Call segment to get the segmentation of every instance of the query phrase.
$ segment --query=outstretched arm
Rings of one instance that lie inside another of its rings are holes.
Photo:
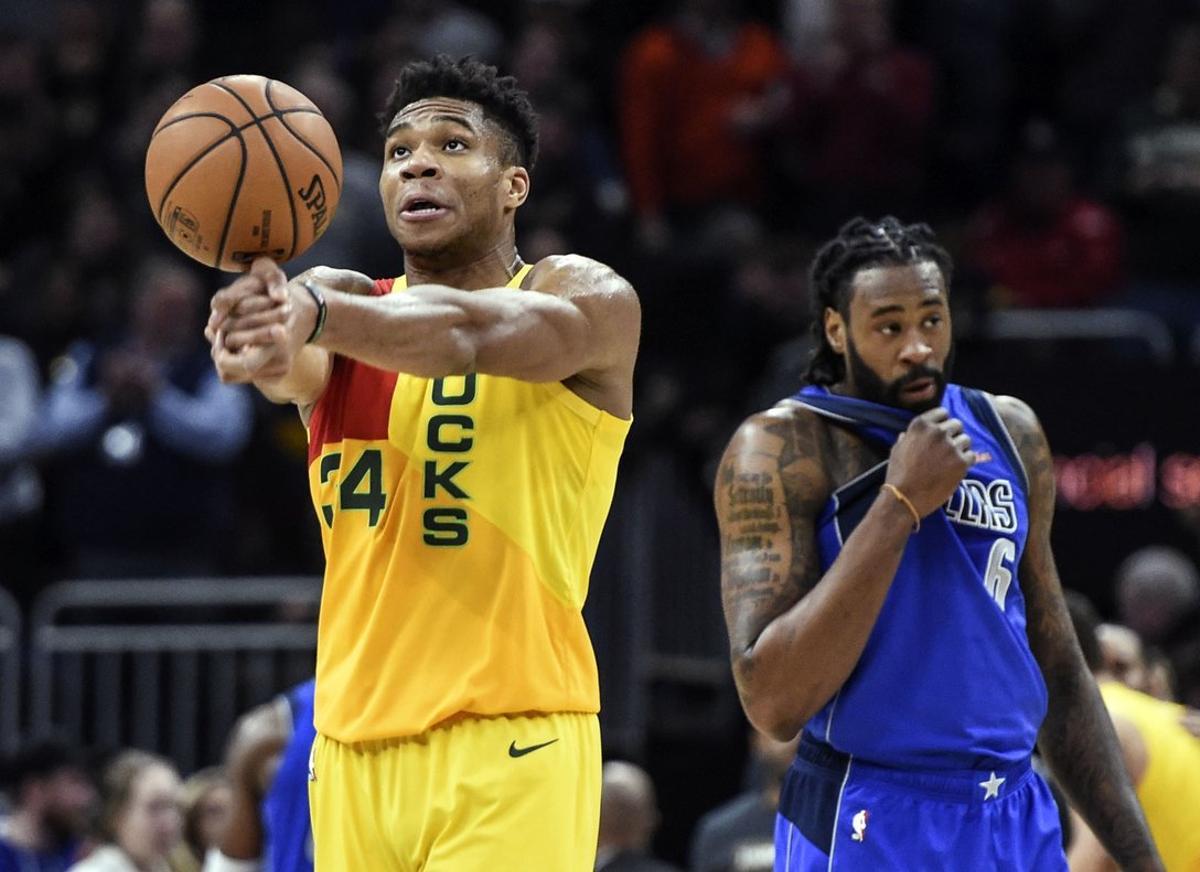
[[[467,291],[436,285],[414,286],[404,293],[369,297],[347,294],[318,282],[327,304],[326,323],[317,343],[324,350],[345,355],[379,368],[427,377],[478,372],[533,381],[561,381],[572,377],[629,382],[640,330],[640,309],[632,287],[608,267],[580,256],[546,258],[533,269],[527,290],[501,288]],[[297,282],[285,283],[273,264],[257,261],[254,267],[272,287],[282,287],[287,299],[279,310],[283,317],[275,323],[234,318],[224,323],[223,353],[236,357],[244,349],[274,347],[276,355],[260,364],[263,372],[289,371],[316,324],[317,308],[311,295]]]
[[[1163,869],[1123,762],[1113,726],[1083,657],[1064,600],[1049,541],[1055,495],[1051,452],[1040,424],[1027,405],[1011,397],[999,397],[996,405],[1016,444],[1029,480],[1029,536],[1019,569],[1027,610],[1027,631],[1032,652],[1040,664],[1049,692],[1048,712],[1039,735],[1039,745],[1063,790],[1123,870],[1159,870]]]
[[[532,273],[528,291],[506,288],[466,291],[435,285],[414,286],[405,293],[378,298],[359,298],[336,294],[331,297],[322,346],[385,369],[432,377],[475,372],[540,382],[559,381],[582,372],[601,372],[620,364],[627,356],[631,332],[635,343],[641,317],[631,287],[610,268],[582,257],[559,257],[539,264]]]

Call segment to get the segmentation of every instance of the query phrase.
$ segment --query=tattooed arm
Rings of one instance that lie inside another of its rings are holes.
[[[890,493],[880,493],[828,571],[822,577],[816,548],[815,521],[832,488],[820,445],[820,424],[815,415],[794,407],[782,406],[749,418],[735,434],[722,459],[713,496],[721,535],[723,608],[730,639],[733,674],[746,715],[757,728],[779,740],[789,740],[837,692],[859,660],[891,584],[914,521],[907,507]],[[946,501],[971,461],[959,425],[939,409],[918,417],[892,453],[887,480],[901,489],[924,516]]]
[[[1047,440],[1031,408],[1012,397],[997,397],[997,407],[1016,444],[1029,480],[1029,536],[1018,572],[1027,607],[1027,629],[1030,645],[1043,673],[1049,693],[1048,713],[1039,733],[1039,745],[1060,785],[1121,868],[1133,870],[1161,870],[1161,865],[1123,761],[1112,724],[1081,653],[1065,602],[1050,546],[1050,533],[1055,494],[1052,460]]]
[[[1071,872],[1118,872],[1118,867],[1089,826],[1080,816],[1076,809],[1071,809],[1072,839],[1068,853],[1068,860]],[[1126,769],[1136,790],[1144,776],[1148,763],[1148,754],[1142,735],[1134,723],[1121,716],[1110,713]]]

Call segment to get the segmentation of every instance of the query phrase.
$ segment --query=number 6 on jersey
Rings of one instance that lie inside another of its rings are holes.
[[[1012,581],[1012,571],[1010,567],[1016,556],[1016,546],[1011,540],[1004,538],[998,538],[991,548],[985,573],[984,582],[985,589],[1003,611],[1005,604],[1006,596]]]

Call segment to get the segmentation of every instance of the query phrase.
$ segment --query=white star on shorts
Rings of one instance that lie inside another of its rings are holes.
[[[1006,780],[1005,776],[998,778],[993,770],[989,779],[979,783],[979,786],[985,790],[984,800],[998,797],[999,788]]]

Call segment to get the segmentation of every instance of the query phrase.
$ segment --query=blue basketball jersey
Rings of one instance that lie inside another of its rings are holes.
[[[910,537],[877,621],[857,665],[837,694],[807,724],[806,731],[832,748],[866,763],[923,770],[970,770],[1017,765],[1030,756],[1047,706],[1044,678],[1027,642],[1024,599],[1017,572],[1028,532],[1027,480],[1014,444],[987,394],[948,384],[941,404],[961,421],[979,458],[944,507],[922,520],[919,531]],[[886,475],[886,460],[835,490],[817,521],[817,543],[823,572],[829,568],[879,492]],[[887,448],[914,417],[911,413],[808,386],[793,397],[802,405]]]
[[[293,729],[291,738],[285,748],[270,788],[264,797],[261,810],[264,827],[264,869],[274,872],[313,872],[312,834],[308,800],[308,765],[310,750],[316,734],[313,724],[314,679],[291,689],[285,696],[291,712]]]
[[[14,847],[0,839],[0,872],[64,872],[75,864],[79,852],[76,844],[72,842],[66,846],[44,852],[33,852]]]

